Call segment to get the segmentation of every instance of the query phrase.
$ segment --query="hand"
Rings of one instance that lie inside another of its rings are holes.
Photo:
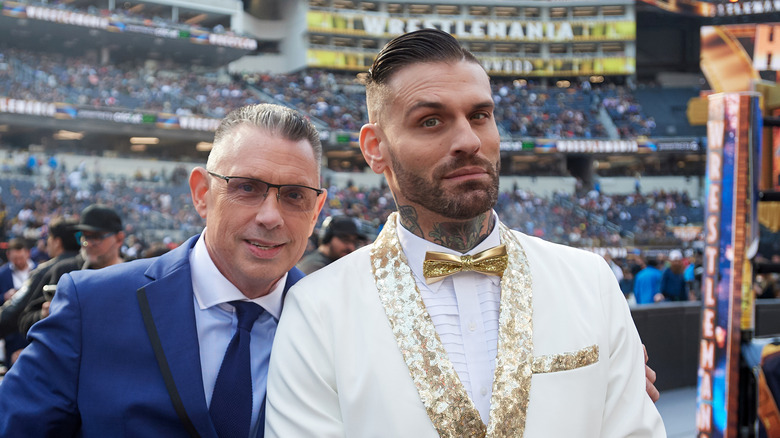
[[[661,293],[656,293],[654,296],[654,302],[660,302],[665,300],[665,296]]]
[[[654,403],[658,401],[660,397],[660,393],[654,385],[657,377],[656,373],[647,365],[648,358],[649,358],[647,353],[646,348],[643,343],[643,347],[645,362],[646,386],[646,390],[649,396]]]
[[[41,313],[41,319],[43,319],[49,316],[49,311],[51,303],[50,301],[46,301],[42,304]],[[646,359],[647,361],[647,356],[645,352]]]

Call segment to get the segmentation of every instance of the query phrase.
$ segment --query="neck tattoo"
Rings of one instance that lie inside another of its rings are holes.
[[[413,234],[437,244],[461,252],[467,252],[476,246],[488,236],[495,225],[493,215],[489,213],[483,213],[474,218],[462,221],[443,222],[433,223],[430,230],[424,230],[418,220],[418,215],[414,206],[405,205],[398,208],[401,225]]]

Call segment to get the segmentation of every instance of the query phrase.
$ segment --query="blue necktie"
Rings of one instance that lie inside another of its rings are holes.
[[[244,301],[233,301],[228,303],[235,307],[238,319],[238,326],[235,333],[228,346],[217,377],[210,405],[209,411],[219,438],[248,438],[250,427],[252,411],[252,382],[250,360],[250,339],[252,327],[259,316],[263,312],[263,308],[253,303]]]

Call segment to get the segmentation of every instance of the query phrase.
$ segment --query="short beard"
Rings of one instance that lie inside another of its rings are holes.
[[[455,220],[468,220],[488,211],[496,204],[498,195],[500,161],[493,164],[484,159],[472,156],[460,156],[434,170],[430,181],[417,174],[410,172],[399,164],[394,153],[390,151],[392,166],[398,186],[399,191],[407,200],[415,203],[430,211],[447,218]],[[445,192],[441,186],[441,178],[448,173],[468,165],[479,166],[487,170],[491,180],[487,183],[476,181],[469,181],[459,184],[449,192]]]

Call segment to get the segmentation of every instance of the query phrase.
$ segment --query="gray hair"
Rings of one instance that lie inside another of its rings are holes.
[[[220,152],[215,152],[218,146],[232,131],[236,126],[247,124],[261,128],[268,131],[274,135],[280,136],[288,140],[295,141],[305,140],[309,142],[315,155],[318,170],[321,165],[322,147],[318,131],[311,122],[300,113],[290,108],[273,104],[256,104],[242,107],[232,111],[222,120],[215,133],[212,150],[208,157],[207,167],[211,168]]]

